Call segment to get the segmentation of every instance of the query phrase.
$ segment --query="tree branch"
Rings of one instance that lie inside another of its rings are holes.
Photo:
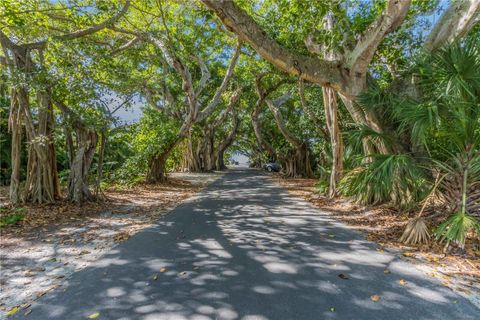
[[[121,52],[130,48],[136,44],[140,41],[140,38],[136,36],[135,37],[131,39],[122,45],[115,49],[111,51],[111,55],[115,55]]]
[[[126,0],[125,4],[119,12],[108,19],[98,24],[96,24],[87,28],[83,29],[57,36],[53,37],[53,39],[63,41],[67,40],[71,40],[88,35],[92,34],[101,30],[113,24],[124,15],[127,11],[130,5],[130,0]],[[40,49],[45,47],[49,42],[45,40],[46,41],[42,41],[20,45],[21,47],[25,47],[31,49]]]
[[[426,41],[423,47],[428,51],[432,51],[442,46],[443,44],[451,42],[458,38],[467,34],[480,20],[480,1],[476,0],[464,0],[460,1],[453,1],[447,10],[443,14],[440,19],[434,27]]]
[[[234,107],[232,111],[233,120],[232,129],[222,142],[218,145],[217,150],[217,154],[221,152],[223,153],[232,143],[237,133],[239,126],[240,121],[236,111]]]
[[[220,117],[214,122],[213,127],[217,127],[223,123],[228,117],[229,115],[232,111],[239,100],[242,89],[238,88],[231,97],[227,108],[223,113],[221,117]]]
[[[205,87],[207,83],[211,76],[211,75],[205,63],[201,57],[199,56],[194,56],[198,63],[199,63],[201,72],[202,75],[200,80],[195,91],[195,93],[197,97],[198,98]]]
[[[346,64],[354,73],[354,77],[356,73],[363,74],[367,74],[368,68],[377,48],[387,34],[393,31],[404,21],[411,3],[411,0],[388,0],[385,11],[369,26],[363,34],[353,50],[346,55]]]
[[[227,71],[221,84],[217,89],[212,99],[208,105],[199,113],[197,121],[201,121],[210,115],[218,104],[219,104],[221,96],[226,89],[230,80],[233,75],[234,70],[239,57],[242,45],[240,41],[239,41],[235,49],[235,51],[232,57]]]
[[[278,108],[291,98],[292,92],[288,91],[286,93],[274,100],[264,99],[267,105],[274,116],[277,126],[284,136],[294,147],[298,148],[303,145],[303,141],[294,136],[286,126],[282,114]]]
[[[251,115],[252,122],[252,126],[254,130],[255,137],[260,149],[265,150],[273,160],[277,160],[277,155],[275,150],[271,144],[264,139],[262,132],[261,124],[259,120],[259,116],[262,110],[263,103],[268,96],[283,84],[290,82],[284,78],[265,90],[262,86],[261,81],[268,73],[264,72],[256,75],[255,84],[255,90],[257,94],[258,98],[255,105],[254,109]]]
[[[295,54],[283,47],[277,42],[269,38],[265,32],[247,13],[236,5],[234,1],[228,0],[201,0],[205,5],[213,10],[227,28],[237,34],[241,40],[248,42],[261,56],[282,70],[292,75],[298,76],[308,81],[324,86],[330,86],[337,90],[345,92],[348,88],[344,74],[342,62],[338,61],[326,61],[316,58]]]

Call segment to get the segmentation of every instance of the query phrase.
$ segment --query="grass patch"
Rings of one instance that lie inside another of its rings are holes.
[[[23,221],[25,218],[25,211],[27,211],[23,208],[18,208],[13,211],[13,212],[1,217],[0,218],[0,228],[7,227],[5,226],[13,225],[20,221]]]

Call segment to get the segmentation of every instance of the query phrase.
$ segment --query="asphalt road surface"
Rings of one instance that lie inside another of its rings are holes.
[[[65,285],[39,299],[32,307],[32,311],[27,317],[20,312],[12,319],[87,319],[90,314],[98,319],[193,320],[220,319],[224,320],[343,319],[380,319],[384,320],[419,319],[480,319],[480,309],[442,285],[437,279],[429,277],[394,253],[376,251],[376,245],[366,240],[358,233],[331,219],[304,201],[289,195],[286,190],[273,183],[269,177],[254,170],[235,170],[227,173],[193,199],[181,205],[163,218],[153,227],[141,232],[119,245],[90,266],[74,274]],[[381,299],[375,302],[371,300],[373,294]],[[403,285],[399,283],[402,278],[408,282]],[[388,268],[392,273],[383,273]]]

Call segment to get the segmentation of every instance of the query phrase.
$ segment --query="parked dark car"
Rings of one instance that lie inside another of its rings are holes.
[[[269,162],[264,165],[264,169],[269,172],[279,172],[281,169],[281,167],[279,163],[275,162]]]

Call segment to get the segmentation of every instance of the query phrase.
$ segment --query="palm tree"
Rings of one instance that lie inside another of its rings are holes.
[[[456,242],[463,248],[468,233],[480,235],[480,42],[478,37],[471,37],[462,42],[454,43],[420,57],[406,75],[412,79],[414,86],[408,95],[398,93],[398,89],[393,86],[385,90],[373,86],[361,99],[364,108],[376,109],[382,114],[387,130],[381,135],[366,128],[358,128],[356,139],[380,139],[387,145],[401,141],[402,150],[391,150],[392,154],[386,155],[370,154],[366,158],[359,167],[347,174],[342,183],[342,190],[344,194],[355,196],[357,200],[366,203],[391,202],[404,208],[417,207],[423,201],[422,208],[416,218],[409,223],[401,240],[408,243],[426,242],[430,237],[429,230],[422,215],[427,203],[434,199],[442,202],[444,213],[450,216],[435,229],[436,238],[447,243]]]

